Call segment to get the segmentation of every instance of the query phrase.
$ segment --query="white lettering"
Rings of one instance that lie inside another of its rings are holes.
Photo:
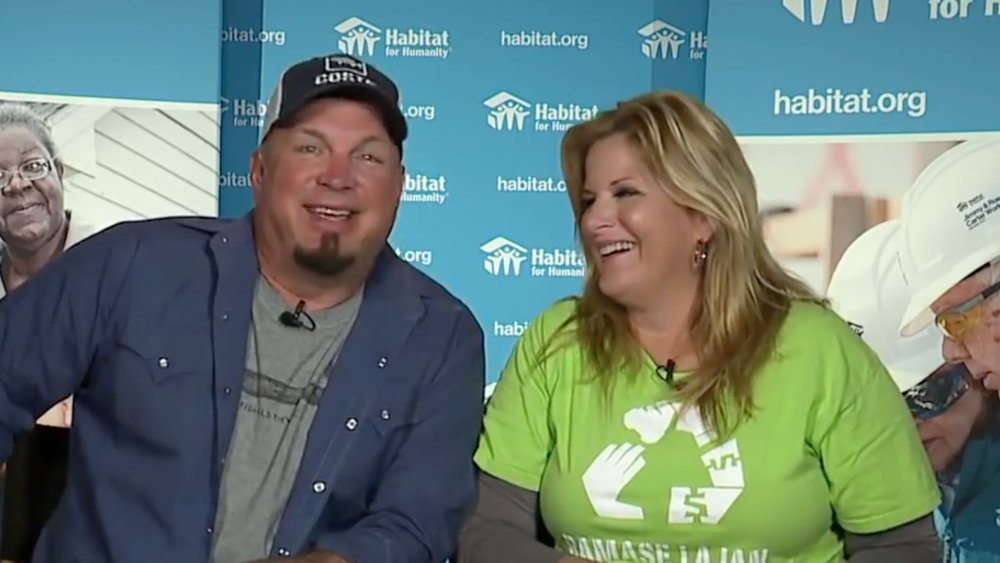
[[[523,31],[500,31],[500,45],[504,47],[532,47],[555,48],[575,48],[579,50],[586,50],[589,45],[589,36],[585,34],[560,34],[555,32]]]
[[[395,251],[405,262],[427,266],[431,265],[433,261],[433,253],[429,250],[403,250],[396,246]]]
[[[969,14],[969,8],[973,0],[929,0],[930,14],[930,20],[940,19],[967,18]]]
[[[427,121],[434,121],[436,116],[436,107],[432,105],[421,106],[417,105],[403,106],[401,110],[405,117],[411,119],[419,119]]]
[[[229,27],[221,31],[221,39],[223,42],[242,43],[270,43],[281,46],[285,44],[285,31],[271,30],[241,29],[234,27]]]
[[[892,113],[904,113],[910,117],[919,118],[925,115],[927,107],[927,95],[926,91],[906,92],[885,92],[874,96],[866,87],[857,92],[843,92],[837,88],[827,88],[821,92],[811,88],[805,94],[785,94],[779,89],[775,90],[773,111],[775,115],[790,115],[853,114]]]
[[[520,322],[516,321],[509,323],[502,323],[498,321],[494,321],[494,335],[504,337],[520,337],[528,327],[529,322]]]
[[[561,193],[566,191],[566,184],[564,180],[559,180],[549,177],[521,176],[510,178],[505,178],[497,175],[497,191],[504,192],[557,192]]]
[[[564,534],[559,537],[558,544],[570,555],[594,561],[631,561],[647,563],[768,563],[769,549],[749,549],[742,547],[713,547],[693,545],[657,543],[646,541],[636,541],[628,539],[575,536]]]
[[[225,187],[248,188],[252,187],[251,181],[249,173],[238,174],[238,173],[230,171],[220,175],[220,187]]]
[[[1000,15],[1000,0],[985,0],[985,16],[995,16]]]

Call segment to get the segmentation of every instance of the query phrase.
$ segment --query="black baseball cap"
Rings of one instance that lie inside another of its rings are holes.
[[[280,126],[299,110],[310,102],[322,97],[335,97],[355,100],[369,104],[380,114],[383,124],[391,139],[400,151],[408,133],[406,121],[399,107],[399,89],[392,80],[373,66],[350,55],[339,53],[311,58],[295,63],[282,72],[267,106],[260,133],[260,141],[264,139],[273,127]]]

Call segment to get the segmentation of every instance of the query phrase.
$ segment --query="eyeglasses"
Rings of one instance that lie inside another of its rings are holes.
[[[914,387],[902,394],[913,418],[924,420],[937,416],[949,408],[965,394],[971,387],[966,369],[962,364],[945,367],[946,371],[932,375]]]
[[[973,329],[980,323],[983,317],[983,307],[986,300],[1000,290],[1000,281],[989,287],[964,304],[936,315],[935,322],[939,329],[949,338],[960,341]]]
[[[52,170],[52,163],[47,159],[40,158],[27,161],[21,164],[18,168],[16,173],[25,181],[32,181],[41,179],[48,175]],[[15,172],[5,169],[0,169],[0,193],[5,195],[5,191],[13,179]]]

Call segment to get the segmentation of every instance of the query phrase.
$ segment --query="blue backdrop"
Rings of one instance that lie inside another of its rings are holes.
[[[609,11],[606,1],[586,0],[568,6],[566,2],[513,0],[503,10],[475,16],[454,0],[419,2],[302,0],[293,8],[282,2],[257,2],[252,9],[243,0],[224,3],[223,27],[232,38],[258,39],[223,43],[223,143],[220,213],[227,216],[244,213],[252,204],[247,178],[249,157],[257,141],[257,118],[281,71],[293,62],[322,53],[344,51],[371,61],[400,84],[403,111],[409,118],[412,135],[406,147],[407,185],[397,225],[390,239],[401,255],[439,280],[471,306],[487,333],[489,383],[494,381],[515,340],[531,318],[554,299],[580,290],[583,269],[559,167],[558,146],[566,127],[623,98],[657,87],[680,89],[702,98],[704,91],[708,6],[705,0],[678,2],[629,2]]]
[[[679,89],[703,98],[743,136],[1000,131],[996,102],[1000,85],[996,56],[1000,49],[1000,0],[770,0],[755,2],[728,0],[630,0],[613,4],[602,1],[512,0],[499,9],[473,14],[467,3],[450,0],[299,1],[293,4],[271,0],[179,0],[166,4],[95,0],[83,4],[38,0],[6,7],[0,26],[2,91],[127,99],[221,103],[220,216],[242,215],[251,205],[247,167],[266,100],[280,71],[294,60],[342,50],[367,58],[398,80],[413,133],[405,157],[409,175],[399,222],[390,239],[401,255],[434,276],[470,304],[488,334],[488,382],[493,382],[524,325],[550,301],[580,289],[581,263],[559,168],[558,145],[565,127],[623,98],[654,88]]]

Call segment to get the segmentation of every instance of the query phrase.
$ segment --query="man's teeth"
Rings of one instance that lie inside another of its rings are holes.
[[[330,217],[340,218],[344,218],[349,216],[351,212],[347,210],[331,208],[327,207],[312,207],[311,211],[318,214]]]
[[[636,245],[631,242],[616,242],[601,246],[599,251],[601,256],[607,256],[613,253],[630,250]]]

